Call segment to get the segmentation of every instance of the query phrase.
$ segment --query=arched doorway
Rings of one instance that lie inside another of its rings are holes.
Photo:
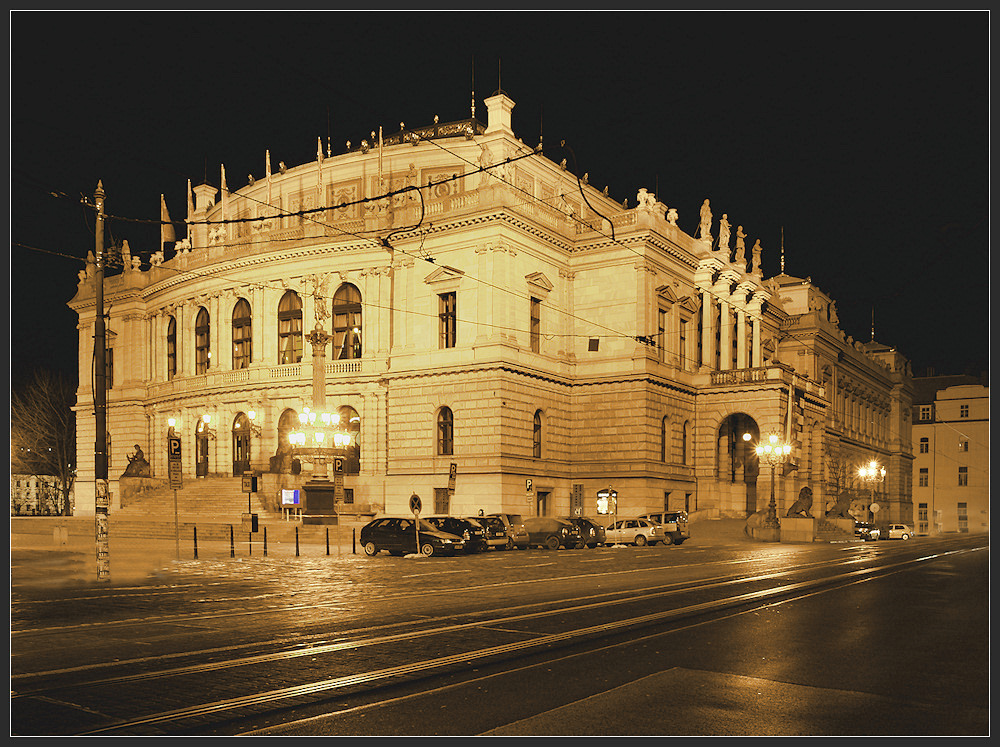
[[[361,420],[359,415],[355,409],[349,406],[343,406],[338,409],[339,427],[351,435],[351,445],[346,449],[345,474],[360,474],[360,446]]]
[[[250,464],[251,454],[250,450],[251,438],[250,421],[246,413],[240,412],[235,417],[232,425],[233,465],[233,476],[239,476],[250,470]]]
[[[209,455],[209,443],[211,430],[205,416],[199,419],[196,427],[195,442],[196,468],[196,477],[205,477],[208,475]]]
[[[757,511],[757,479],[759,472],[759,462],[755,449],[760,437],[759,427],[754,419],[745,413],[733,413],[721,422],[718,434],[717,467],[717,476],[721,485],[729,486],[731,503],[734,508],[740,504],[747,517]]]

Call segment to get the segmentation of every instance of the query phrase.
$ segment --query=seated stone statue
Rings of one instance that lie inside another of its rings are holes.
[[[126,456],[129,462],[128,466],[122,476],[125,477],[147,477],[151,476],[151,466],[145,458],[142,450],[138,444],[135,444],[135,453]]]
[[[836,504],[825,513],[828,518],[851,518],[848,511],[852,501],[851,493],[844,492],[839,495]]]
[[[810,511],[813,502],[812,495],[812,491],[807,488],[803,488],[798,498],[787,511],[786,516],[790,518],[797,517],[812,518]]]

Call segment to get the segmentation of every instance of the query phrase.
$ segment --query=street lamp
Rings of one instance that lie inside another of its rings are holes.
[[[766,442],[758,443],[755,448],[758,458],[765,461],[770,465],[771,471],[770,502],[763,526],[776,529],[779,525],[776,510],[775,494],[776,468],[785,462],[791,450],[791,444],[783,443],[777,433],[771,433]]]
[[[884,480],[886,473],[886,469],[878,465],[877,461],[871,460],[868,465],[858,468],[858,476],[864,482],[868,483],[871,493],[871,500],[869,506],[869,520],[873,519],[872,505],[874,504],[875,486]]]
[[[302,458],[314,465],[313,479],[325,480],[327,476],[326,465],[338,457],[342,457],[352,441],[351,433],[341,429],[339,414],[327,412],[315,412],[306,407],[299,416],[300,428],[288,434],[289,442],[294,456]]]

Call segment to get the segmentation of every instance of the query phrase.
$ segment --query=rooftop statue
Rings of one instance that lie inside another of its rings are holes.
[[[710,241],[711,237],[710,228],[711,230],[712,215],[710,207],[709,199],[706,198],[703,203],[700,212],[699,238]]]

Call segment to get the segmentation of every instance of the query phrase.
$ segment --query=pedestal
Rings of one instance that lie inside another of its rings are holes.
[[[305,495],[302,521],[304,525],[335,525],[339,523],[336,511],[335,486],[333,482],[324,480],[313,480],[303,484],[302,489]]]

